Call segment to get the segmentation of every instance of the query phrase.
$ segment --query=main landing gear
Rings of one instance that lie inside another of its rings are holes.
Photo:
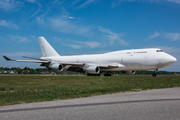
[[[157,75],[157,73],[155,73],[159,70],[157,68],[152,74],[153,77],[156,77]]]
[[[100,74],[89,74],[88,72],[87,76],[100,76]]]
[[[100,74],[89,74],[88,72],[87,76],[100,76]],[[106,76],[111,76],[111,74],[107,72],[103,75]]]
[[[107,73],[104,74],[104,76],[111,76],[111,74],[107,72]]]

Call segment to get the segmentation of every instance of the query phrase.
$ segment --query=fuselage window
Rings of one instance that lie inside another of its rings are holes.
[[[163,52],[163,50],[157,50],[157,52]]]

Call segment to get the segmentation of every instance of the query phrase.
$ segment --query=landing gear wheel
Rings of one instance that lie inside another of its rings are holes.
[[[87,76],[100,76],[100,74],[89,74],[88,72]]]
[[[154,71],[152,75],[154,77],[158,76],[157,75],[155,71]]]
[[[105,73],[104,76],[111,76],[111,74],[107,73]]]

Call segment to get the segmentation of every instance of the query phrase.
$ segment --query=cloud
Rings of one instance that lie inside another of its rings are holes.
[[[167,1],[167,2],[171,2],[175,3],[180,4],[180,0],[114,0],[112,3],[111,7],[115,7],[119,5],[123,2],[144,2],[155,3]]]
[[[63,45],[74,48],[75,49],[79,49],[83,47],[81,45],[69,44],[63,44]]]
[[[152,33],[152,35],[147,38],[149,39],[153,39],[159,36],[160,34],[159,33],[155,31],[153,35]]]
[[[38,39],[34,36],[30,36],[34,39]]]
[[[54,4],[58,5],[64,2],[66,1],[64,0],[60,0],[62,1],[58,0],[54,0],[52,4]]]
[[[67,18],[71,19],[75,19],[75,17],[68,16],[70,17]]]
[[[34,12],[35,13],[28,18],[29,19],[36,15],[41,9],[42,5],[35,0],[26,0],[31,3],[36,3],[38,5],[38,9]]]
[[[37,23],[42,24],[44,24],[44,19],[40,17],[36,17],[36,19]]]
[[[37,1],[35,0],[27,0],[28,2],[33,3],[37,3]]]
[[[18,26],[12,22],[8,22],[4,20],[0,20],[0,26],[9,27],[7,28],[14,29],[18,29]]]
[[[91,28],[87,26],[79,25],[73,23],[68,19],[66,18],[68,17],[63,15],[59,17],[50,18],[49,20],[51,27],[52,27],[57,31],[65,33],[70,33],[82,35],[87,35],[87,36],[91,34],[90,32]]]
[[[180,33],[164,33],[163,36],[167,39],[171,39],[169,40],[175,41],[180,40]]]
[[[75,21],[71,19],[75,19],[75,17],[73,17],[69,16],[69,13],[67,12],[66,11],[63,7],[62,9],[62,15],[58,17],[55,17],[49,18],[49,22],[52,28],[53,28],[57,31],[65,33],[69,33],[81,35],[89,36],[93,33],[90,32],[91,28],[89,26],[85,26],[80,24],[79,25],[77,20]],[[76,22],[76,24],[74,23],[72,22]]]
[[[83,44],[89,46],[90,48],[94,48],[98,47],[101,43],[92,41],[90,42],[84,42],[74,41],[77,43]]]
[[[10,40],[17,41],[20,43],[23,42],[28,41],[27,37],[16,36],[10,35],[8,36],[12,39]]]
[[[120,38],[124,35],[120,34],[114,33],[110,30],[99,26],[98,29],[100,31],[106,35],[102,35],[105,37],[109,39],[111,45],[114,44],[115,41],[119,41],[122,45],[127,45],[129,44]]]
[[[165,0],[169,2],[173,2],[179,4],[180,4],[180,0]]]
[[[150,35],[148,38],[148,40],[153,39],[157,37],[165,38],[166,39],[170,39],[171,41],[175,41],[180,40],[180,33],[159,33],[155,31],[154,34]]]
[[[82,8],[95,1],[96,0],[87,0],[87,1],[78,7],[78,8]]]
[[[79,0],[77,0],[75,1],[70,5],[72,6],[79,2]]]
[[[0,0],[0,8],[6,11],[15,11],[19,10],[23,7],[23,3],[19,1],[13,0]]]
[[[112,3],[111,7],[115,7],[122,3],[123,2],[127,2],[140,1],[138,0],[114,0]]]

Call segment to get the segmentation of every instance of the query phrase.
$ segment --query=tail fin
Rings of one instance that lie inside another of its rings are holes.
[[[55,56],[59,56],[59,55],[54,49],[46,40],[44,37],[38,37],[39,42],[41,49],[43,57]]]

